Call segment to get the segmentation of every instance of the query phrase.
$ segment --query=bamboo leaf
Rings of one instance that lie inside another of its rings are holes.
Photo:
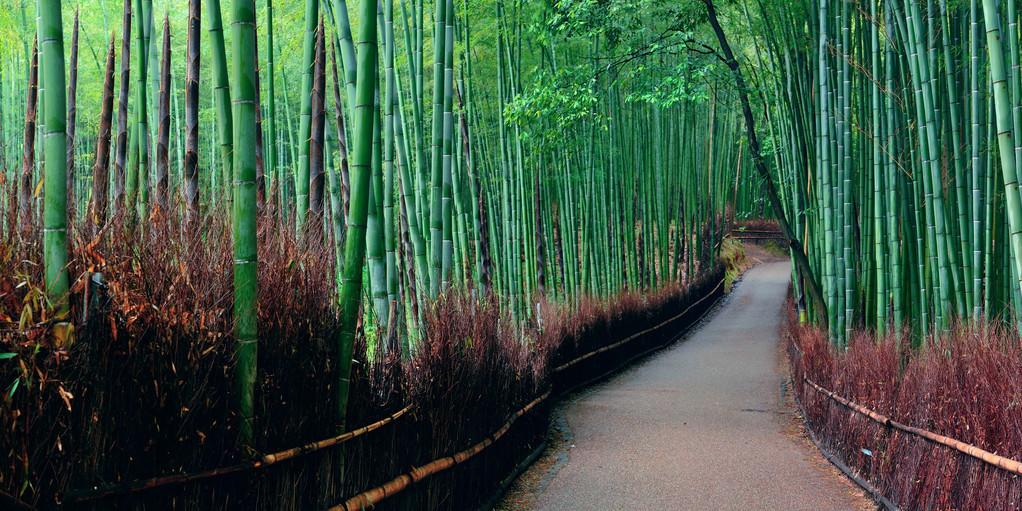
[[[15,393],[20,385],[20,377],[16,377],[11,384],[7,393],[7,399],[12,399]]]

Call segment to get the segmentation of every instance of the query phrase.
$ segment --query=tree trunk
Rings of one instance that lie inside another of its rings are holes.
[[[121,62],[118,103],[118,123],[114,161],[114,207],[116,211],[123,211],[125,204],[126,171],[125,163],[128,147],[128,103],[130,72],[130,44],[131,22],[131,0],[124,0],[122,29]]]
[[[97,141],[95,162],[93,167],[92,198],[92,222],[94,227],[100,228],[105,224],[107,216],[107,200],[109,176],[111,130],[113,98],[115,39],[111,37],[107,56],[101,105],[101,111]]]
[[[160,78],[160,89],[158,103],[158,125],[156,155],[156,193],[157,203],[163,214],[168,214],[169,184],[169,146],[170,124],[170,97],[171,91],[170,76],[171,54],[169,17],[165,17],[162,50]]]
[[[33,44],[28,85],[26,93],[26,105],[23,140],[23,159],[18,194],[19,222],[21,232],[26,234],[33,224],[33,216],[32,198],[34,190],[33,174],[35,159],[35,144],[38,100],[38,40]]]
[[[187,39],[185,100],[185,142],[184,181],[183,185],[186,214],[189,224],[196,220],[199,214],[199,188],[198,183],[199,173],[198,169],[199,133],[198,119],[199,111],[200,46],[201,14],[199,0],[189,0],[189,15]]]
[[[74,19],[70,55],[67,100],[68,104],[67,113],[67,137],[66,160],[67,206],[68,217],[73,224],[75,213],[75,140],[77,109],[77,88],[79,33],[79,12],[76,8]]]
[[[257,191],[257,207],[259,211],[262,211],[265,205],[266,190],[265,167],[263,140],[262,118],[261,109],[259,69],[257,65],[254,85],[256,101],[255,122],[256,137],[255,142],[255,156]],[[256,61],[258,65],[258,36],[253,43]]]
[[[826,328],[827,317],[826,312],[826,304],[818,281],[800,242],[788,223],[772,177],[764,161],[760,151],[760,145],[755,129],[755,122],[748,96],[747,86],[741,70],[718,20],[712,0],[704,0],[709,20],[723,52],[725,62],[732,72],[740,97],[749,145],[755,167],[766,187],[768,198],[783,233],[816,307],[819,321]]]

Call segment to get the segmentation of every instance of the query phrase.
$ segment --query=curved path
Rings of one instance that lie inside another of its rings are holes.
[[[786,261],[762,264],[750,270],[714,316],[687,339],[598,386],[567,399],[555,414],[555,441],[542,460],[523,475],[498,509],[580,510],[611,509],[671,510],[839,510],[876,509],[802,437],[789,400],[785,398],[778,331],[791,265]]]

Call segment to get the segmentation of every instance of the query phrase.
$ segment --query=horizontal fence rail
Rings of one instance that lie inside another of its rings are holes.
[[[724,281],[722,278],[715,287],[711,291],[679,313],[651,327],[631,335],[620,341],[589,352],[561,365],[554,368],[552,372],[559,373],[585,360],[601,353],[606,352],[621,346],[651,332],[655,331],[672,322],[686,315],[694,308],[714,296],[718,290],[722,288]]]
[[[785,240],[783,233],[778,230],[733,230],[727,235],[734,239],[746,241],[774,240],[781,241]]]
[[[514,413],[502,426],[483,440],[466,449],[452,455],[434,460],[424,465],[416,467],[404,474],[398,476],[383,485],[370,489],[350,498],[346,502],[330,508],[330,511],[358,511],[370,508],[388,497],[399,493],[413,484],[430,476],[448,469],[469,459],[481,452],[505,435],[517,420],[550,397],[552,392],[548,391]]]
[[[331,507],[328,511],[352,511],[368,509],[388,498],[401,492],[427,477],[451,468],[484,450],[505,434],[517,420],[551,396],[553,391],[548,391],[513,414],[504,425],[485,439],[462,451],[415,468],[408,472],[400,475],[384,484],[365,491],[348,499],[343,503]],[[685,316],[694,308],[713,297],[718,296],[723,287],[724,281],[723,276],[712,289],[681,312],[651,327],[629,336],[622,340],[576,358],[554,369],[555,374],[599,353],[605,352],[635,340]],[[630,359],[621,364],[627,364]]]
[[[409,405],[386,417],[369,425],[339,435],[275,453],[263,455],[255,459],[234,465],[216,468],[192,474],[175,474],[88,489],[70,491],[67,496],[68,503],[78,503],[113,496],[139,492],[172,485],[185,483],[259,469],[338,445],[379,429],[411,411],[413,406]]]
[[[1018,461],[998,455],[964,442],[926,430],[901,423],[841,396],[819,385],[804,375],[803,380],[813,389],[855,413],[862,415],[877,423],[944,446],[976,459],[987,464],[1016,475],[1022,475],[1022,464]]]
[[[382,428],[412,411],[414,407],[410,404],[392,414],[366,426],[332,437],[274,453],[262,455],[249,461],[189,474],[172,474],[152,478],[72,490],[65,494],[64,503],[73,504],[136,493],[256,470],[339,445]],[[432,475],[449,469],[468,460],[492,445],[509,431],[516,421],[556,394],[552,388],[511,415],[501,427],[482,440],[468,448],[446,457],[437,459],[397,476],[384,484],[362,492],[331,508],[331,510],[350,511],[369,508]],[[616,349],[658,330],[682,318],[706,302],[721,295],[725,281],[722,275],[716,285],[680,312],[650,327],[628,336],[617,342],[591,351],[554,368],[551,373],[558,374],[598,355]],[[609,371],[604,376],[652,350],[647,350],[625,360]],[[700,320],[710,309],[708,306],[692,324]],[[669,340],[652,348],[657,349],[669,344]],[[558,389],[561,393],[567,389]]]

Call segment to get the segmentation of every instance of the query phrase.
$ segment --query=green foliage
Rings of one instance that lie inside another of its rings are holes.
[[[551,26],[567,35],[589,38],[601,36],[601,43],[611,50],[621,47],[635,46],[635,42],[646,40],[653,30],[659,29],[665,33],[677,31],[684,27],[697,23],[705,14],[701,2],[682,2],[662,0],[554,0],[552,7],[553,16],[550,22]]]
[[[745,252],[744,245],[739,241],[730,237],[724,239],[721,244],[720,255],[721,260],[725,266],[725,289],[730,289],[739,278],[744,271],[749,267],[749,261]]]
[[[600,116],[594,112],[599,102],[599,97],[594,91],[594,81],[586,71],[578,68],[568,68],[555,73],[543,72],[538,75],[534,84],[525,92],[506,105],[505,114],[508,125],[516,124],[528,132],[532,131],[542,137],[554,137],[564,129],[584,119],[595,120]]]
[[[663,108],[672,106],[687,101],[706,101],[710,95],[707,85],[712,72],[711,63],[703,60],[695,62],[683,55],[679,63],[669,64],[659,61],[652,61],[640,63],[627,72],[631,91],[627,97],[627,101],[648,103]]]

